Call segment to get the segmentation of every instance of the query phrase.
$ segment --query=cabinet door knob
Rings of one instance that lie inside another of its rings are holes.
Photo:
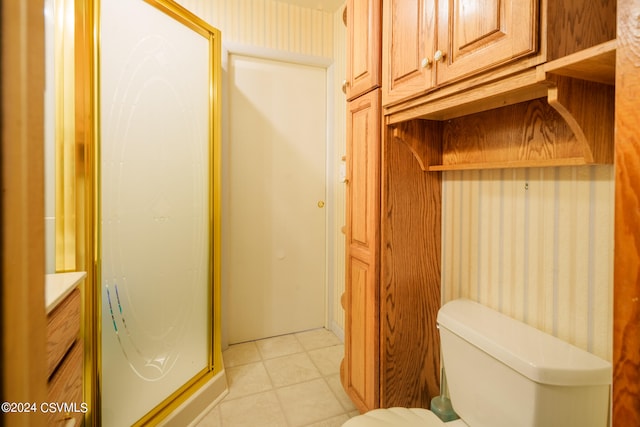
[[[431,63],[429,59],[427,58],[423,58],[421,62],[421,66],[422,68],[426,68],[430,67]]]
[[[342,91],[345,95],[347,90],[348,85],[348,81],[347,80],[343,80],[342,85]]]
[[[437,62],[444,61],[446,54],[440,50],[437,50],[434,55],[434,60]]]

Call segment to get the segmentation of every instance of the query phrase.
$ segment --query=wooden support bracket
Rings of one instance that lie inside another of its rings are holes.
[[[585,163],[613,163],[613,153],[615,97],[615,87],[606,84],[550,74],[546,78],[551,83],[548,92],[548,102],[562,117],[568,124],[582,148]]]
[[[440,165],[442,162],[442,124],[438,121],[416,119],[391,125],[393,141],[405,144],[413,154],[423,171],[429,171],[430,166]]]

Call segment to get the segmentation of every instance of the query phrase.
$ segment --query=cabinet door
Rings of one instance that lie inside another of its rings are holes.
[[[383,8],[383,105],[388,105],[398,101],[426,91],[434,85],[433,60],[433,54],[435,43],[435,0],[384,0]]]
[[[537,50],[538,0],[438,0],[438,49],[443,55],[441,61],[437,61],[437,85],[467,76],[530,54]]]
[[[347,160],[348,170],[346,227],[347,245],[345,307],[345,359],[343,365],[343,384],[348,394],[362,412],[379,406],[379,270],[380,174],[380,90],[376,89],[348,103],[347,132]]]
[[[347,71],[347,99],[351,100],[372,89],[380,86],[381,75],[380,71],[381,65],[380,53],[381,47],[381,11],[380,0],[348,0],[346,8],[347,14],[347,62],[346,67]]]

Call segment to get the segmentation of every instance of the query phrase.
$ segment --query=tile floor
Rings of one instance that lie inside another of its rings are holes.
[[[337,427],[358,412],[345,393],[340,382],[339,371],[344,349],[343,343],[332,333],[324,328],[230,346],[223,354],[223,358],[229,387],[229,394],[198,423],[196,427]]]

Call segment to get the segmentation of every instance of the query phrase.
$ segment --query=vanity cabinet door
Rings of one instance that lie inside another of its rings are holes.
[[[399,101],[424,92],[435,85],[435,77],[433,63],[433,55],[435,43],[435,0],[385,0],[383,4],[383,105],[389,105]]]
[[[436,64],[437,85],[481,72],[487,69],[533,53],[537,51],[538,15],[538,0],[438,0],[438,46],[433,58]]]
[[[380,86],[381,72],[381,0],[348,0],[346,8],[347,41],[346,86],[347,99],[351,100],[371,90]]]

